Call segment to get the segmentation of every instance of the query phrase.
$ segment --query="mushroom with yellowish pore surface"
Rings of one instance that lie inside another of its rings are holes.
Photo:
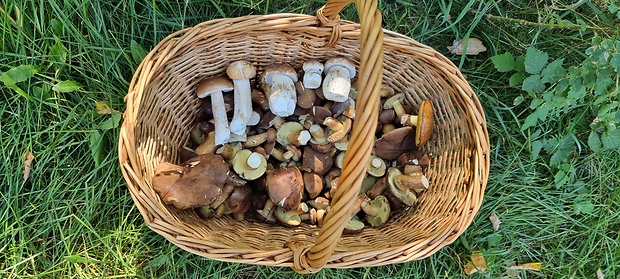
[[[405,114],[401,116],[401,125],[416,126],[416,133],[415,142],[417,147],[420,147],[427,143],[431,138],[434,126],[433,109],[431,103],[427,100],[423,100],[419,108],[418,115],[413,115]]]
[[[251,151],[247,149],[244,149],[237,152],[233,158],[232,162],[233,168],[238,175],[242,178],[248,180],[254,180],[258,178],[264,174],[266,170],[267,164],[265,157],[259,153]]]

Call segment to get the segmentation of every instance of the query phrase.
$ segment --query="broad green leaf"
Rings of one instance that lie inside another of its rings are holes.
[[[524,79],[524,77],[522,73],[520,72],[515,72],[509,79],[509,85],[513,87],[517,87],[521,85],[523,83]]]
[[[535,74],[528,77],[523,80],[522,88],[520,88],[524,91],[528,92],[537,93],[542,92],[545,88],[545,86],[540,77],[540,75],[536,74]]]
[[[565,59],[557,59],[550,63],[543,69],[541,74],[543,83],[554,83],[558,81],[562,78],[566,76],[566,71],[563,67],[563,60]]]
[[[15,67],[5,72],[3,75],[10,77],[10,81],[14,84],[25,81],[32,77],[40,70],[40,66],[30,65],[22,65]],[[7,80],[6,82],[4,78],[2,81],[6,84],[7,84]]]
[[[526,54],[524,63],[526,72],[532,74],[538,74],[544,68],[548,61],[549,57],[547,53],[543,51],[538,50],[534,48],[527,48]]]
[[[584,214],[589,214],[593,213],[594,209],[594,206],[590,200],[584,199],[576,199],[576,200],[574,204],[574,209],[577,214],[586,213]]]
[[[492,57],[491,58],[495,68],[500,72],[507,72],[515,69],[515,60],[512,54],[508,52],[505,53],[500,55],[496,55]]]
[[[131,40],[130,45],[130,50],[134,61],[139,64],[143,60],[147,53],[142,47],[141,45],[134,40]]]
[[[97,129],[103,130],[105,131],[106,130],[113,129],[118,127],[122,116],[121,114],[112,114],[110,118],[103,122],[99,125],[98,124]]]
[[[54,34],[59,37],[63,36],[63,23],[55,19],[51,19],[50,24],[52,28]]]
[[[618,73],[620,73],[620,53],[614,53],[610,61],[610,65],[615,68]]]
[[[536,125],[538,118],[538,116],[535,112],[526,117],[526,118],[522,127],[521,126],[521,131],[523,131],[527,129]]]
[[[591,150],[596,153],[597,153],[600,151],[601,147],[601,142],[598,133],[592,130],[589,135],[588,140],[588,145]]]
[[[515,69],[520,72],[524,73],[525,71],[525,57],[523,56],[517,56],[515,60]]]
[[[561,170],[559,170],[555,175],[554,177],[554,181],[556,188],[559,188],[565,185],[569,180],[569,176],[565,171]]]
[[[614,130],[609,132],[603,133],[601,137],[601,142],[603,143],[603,147],[607,149],[619,149],[620,147],[620,128],[618,128]]]
[[[567,159],[568,159],[572,152],[570,152],[566,150],[559,149],[555,151],[550,159],[550,160],[549,164],[552,166],[557,166],[563,162]]]
[[[56,84],[52,87],[52,90],[58,92],[64,92],[66,93],[75,91],[80,89],[82,86],[78,83],[74,81],[70,80],[66,80],[60,82]]]
[[[15,81],[8,75],[6,73],[2,73],[0,76],[0,81],[2,81],[6,87],[10,88],[14,91],[19,95],[29,100],[32,100],[32,97],[30,96],[23,90],[18,86],[17,86]]]
[[[586,89],[586,87],[582,86],[576,88],[575,87],[571,87],[571,88],[568,92],[567,98],[572,100],[573,103],[575,100],[583,98],[587,94]]]
[[[520,96],[516,97],[513,102],[513,105],[517,106],[517,105],[521,104],[524,100],[524,98],[521,94]]]
[[[50,52],[49,54],[53,61],[54,61],[58,63],[62,63],[66,62],[67,52],[63,44],[59,41],[51,47]]]
[[[98,260],[85,258],[79,255],[72,255],[68,256],[65,256],[64,259],[69,262],[72,263],[100,263],[102,262]]]

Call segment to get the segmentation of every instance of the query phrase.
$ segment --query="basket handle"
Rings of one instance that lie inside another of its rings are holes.
[[[374,134],[376,129],[379,110],[380,89],[382,84],[383,66],[383,40],[382,17],[377,7],[377,0],[329,0],[327,4],[317,12],[317,15],[325,25],[325,20],[322,16],[326,17],[329,23],[336,24],[339,19],[339,12],[347,5],[354,2],[360,19],[361,32],[360,37],[360,64],[358,74],[358,94],[356,102],[356,118],[353,125],[343,166],[339,180],[340,184],[332,198],[330,212],[326,216],[314,245],[310,247],[301,244],[290,246],[294,253],[294,269],[298,272],[303,273],[316,272],[324,266],[333,252],[346,224],[352,216],[353,205],[358,193],[367,168],[367,164],[374,142]]]

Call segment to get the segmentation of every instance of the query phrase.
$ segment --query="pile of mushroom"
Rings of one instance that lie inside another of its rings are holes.
[[[202,99],[202,109],[195,127],[191,130],[189,143],[179,151],[181,165],[162,162],[156,167],[152,185],[163,201],[180,209],[193,209],[205,219],[229,215],[240,221],[250,217],[264,222],[296,227],[303,222],[321,227],[323,219],[330,212],[330,201],[337,188],[350,133],[355,117],[355,100],[357,96],[355,63],[344,57],[334,57],[322,63],[314,59],[306,61],[299,69],[280,63],[258,68],[248,61],[235,61],[227,67],[225,76],[208,77],[198,83],[195,94]],[[418,198],[430,185],[425,173],[430,163],[430,156],[419,149],[432,137],[433,123],[433,110],[430,102],[424,99],[415,110],[408,104],[405,93],[396,93],[386,85],[382,90],[381,106],[374,148],[367,164],[367,173],[345,232],[349,233],[358,232],[368,225],[375,227],[384,225],[393,213],[416,205]]]

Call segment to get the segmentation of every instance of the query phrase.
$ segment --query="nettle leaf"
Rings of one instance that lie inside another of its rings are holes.
[[[54,85],[52,88],[53,91],[66,93],[75,91],[80,89],[83,86],[78,83],[74,81],[70,80],[64,80],[66,81],[61,81]]]
[[[509,85],[513,87],[515,87],[520,86],[523,82],[525,78],[523,74],[520,72],[515,72],[509,79]]]
[[[563,186],[567,183],[569,182],[569,176],[565,171],[561,170],[560,170],[555,174],[554,178],[554,182],[556,186],[556,188],[559,188]]]
[[[541,74],[543,83],[554,83],[558,81],[562,78],[566,76],[566,70],[562,67],[564,59],[557,59],[550,63],[543,69]]]
[[[567,98],[573,100],[575,100],[583,98],[587,94],[586,87],[582,86],[576,86],[578,87],[572,86],[570,90],[568,92]]]
[[[528,77],[523,80],[522,86],[521,90],[528,92],[537,93],[542,92],[545,88],[545,86],[539,74],[535,74]]]
[[[527,130],[526,129],[534,126],[537,124],[538,120],[540,120],[544,121],[547,117],[548,112],[549,110],[544,106],[539,106],[533,113],[527,116],[522,127],[521,126],[521,131]]]
[[[535,48],[527,48],[526,54],[524,63],[526,72],[532,74],[536,74],[540,73],[547,63],[549,58],[548,54],[546,52],[538,50]]]
[[[511,53],[507,52],[505,53],[500,55],[496,55],[490,58],[493,63],[495,68],[500,72],[508,72],[515,69],[515,61],[514,57]]]
[[[15,67],[3,73],[2,76],[6,75],[6,76],[10,78],[10,81],[14,84],[25,81],[34,76],[41,68],[40,66],[34,65],[22,65]],[[4,78],[2,81],[4,82]]]
[[[592,130],[589,135],[588,140],[588,145],[591,150],[596,153],[600,152],[601,148],[601,142],[598,133],[597,133],[593,130]]]

